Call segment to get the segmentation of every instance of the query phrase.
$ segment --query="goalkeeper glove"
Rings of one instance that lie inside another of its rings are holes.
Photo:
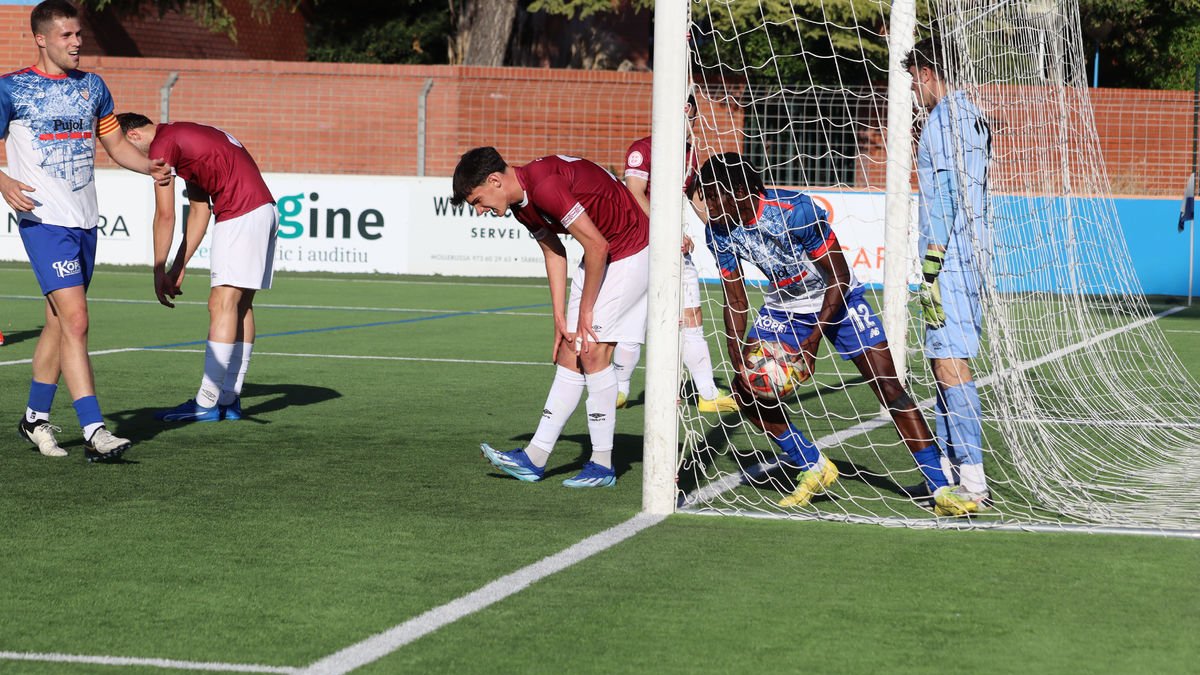
[[[923,279],[919,292],[919,298],[925,323],[931,328],[940,328],[944,326],[946,318],[942,304],[940,289],[937,278],[943,264],[945,255],[943,251],[928,249],[922,267]]]

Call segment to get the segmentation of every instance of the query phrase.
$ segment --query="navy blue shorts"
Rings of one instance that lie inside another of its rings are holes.
[[[887,340],[882,325],[860,288],[846,296],[846,305],[830,324],[823,327],[823,334],[832,344],[835,351],[845,360],[850,360],[865,353],[868,348]],[[775,341],[787,344],[798,350],[800,345],[817,327],[817,313],[793,313],[774,310],[763,307],[747,335],[747,340]]]
[[[86,291],[90,283],[94,268],[97,239],[97,230],[65,227],[26,220],[22,220],[19,225],[19,231],[32,268],[44,295],[60,289],[82,285]]]

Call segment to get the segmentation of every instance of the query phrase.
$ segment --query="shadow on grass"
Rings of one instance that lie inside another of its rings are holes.
[[[242,393],[242,423],[249,422],[260,424],[270,424],[268,420],[261,419],[260,416],[287,408],[318,404],[341,397],[341,393],[331,388],[300,384],[255,384],[245,384]],[[181,427],[188,423],[164,422],[154,419],[154,414],[163,411],[165,407],[148,407],[111,412],[105,415],[115,423],[114,434],[131,438],[135,443],[151,440],[161,432]]]
[[[40,336],[42,329],[39,328],[31,330],[23,330],[4,332],[4,346],[12,346],[27,340],[34,339]]]

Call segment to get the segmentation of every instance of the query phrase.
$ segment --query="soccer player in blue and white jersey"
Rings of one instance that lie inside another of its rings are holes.
[[[150,160],[124,139],[113,113],[114,106],[109,90],[98,75],[78,71],[82,38],[78,10],[66,0],[46,0],[34,7],[29,21],[39,53],[36,65],[0,77],[0,128],[6,138],[9,173],[0,172],[0,194],[17,215],[20,234],[46,302],[45,325],[35,348],[28,406],[18,432],[46,456],[64,456],[68,453],[57,444],[49,415],[60,375],[65,379],[85,440],[85,456],[90,462],[117,459],[132,443],[105,429],[87,348],[89,318],[86,293],[93,272],[99,217],[94,178],[96,136],[117,164],[164,181],[171,175],[164,162]]]
[[[810,374],[821,337],[826,337],[839,356],[854,363],[880,401],[886,405],[898,430],[928,482],[938,507],[951,515],[969,515],[977,505],[954,492],[942,470],[936,444],[922,414],[897,377],[884,331],[847,263],[825,213],[809,196],[790,190],[766,189],[760,175],[736,152],[712,156],[700,171],[700,189],[708,210],[707,242],[722,274],[725,299],[724,315],[730,359],[735,371],[735,394],[751,422],[767,433],[780,449],[802,468],[795,490],[779,502],[782,507],[804,506],[838,480],[837,467],[788,420],[780,404],[765,404],[754,397],[746,381],[745,358],[759,341],[783,342],[799,351]],[[749,304],[743,280],[742,261],[755,265],[770,280],[764,295],[765,302],[748,333]]]
[[[990,250],[987,187],[992,138],[987,120],[965,92],[948,86],[941,41],[931,37],[918,43],[903,62],[913,79],[913,89],[919,106],[930,111],[919,140],[917,162],[919,189],[919,249],[923,256],[923,280],[920,296],[926,328],[924,349],[937,383],[936,432],[960,484],[959,492],[982,506],[990,497],[983,465],[981,403],[968,361],[978,354],[982,331],[981,288]]]

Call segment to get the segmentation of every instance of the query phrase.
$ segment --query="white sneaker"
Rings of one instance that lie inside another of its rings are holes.
[[[64,457],[68,455],[67,451],[58,445],[54,434],[63,430],[59,427],[55,426],[44,420],[31,423],[22,418],[18,428],[19,435],[26,440],[34,445],[41,454],[48,457]]]
[[[90,462],[109,461],[119,458],[132,444],[130,440],[117,437],[105,428],[101,427],[94,432],[90,440],[86,441],[84,446],[86,459]]]

